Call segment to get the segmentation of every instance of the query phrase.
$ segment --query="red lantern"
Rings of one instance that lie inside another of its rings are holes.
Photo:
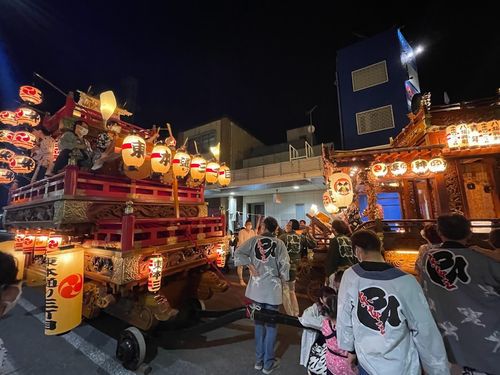
[[[0,129],[0,142],[7,143],[12,143],[14,136],[14,132],[11,131],[6,129]]]
[[[3,148],[1,149],[0,150],[0,162],[10,162],[10,161],[15,155],[16,154],[12,151],[8,149]]]
[[[58,157],[60,152],[58,144],[58,142],[55,142],[53,150],[53,161],[55,162],[57,158]]]
[[[27,131],[18,131],[13,134],[12,144],[17,147],[28,149],[32,149],[35,145],[37,140],[36,136],[31,133]]]
[[[48,236],[46,235],[38,235],[35,237],[34,246],[34,255],[45,255],[48,242]]]
[[[163,259],[161,255],[157,255],[159,256],[154,256],[149,259],[149,265],[148,290],[151,292],[157,292],[161,287],[162,271],[163,263]]]
[[[36,163],[33,159],[27,156],[21,155],[17,155],[13,158],[12,158],[9,164],[10,168],[13,172],[18,173],[25,174],[30,173],[35,169]]]
[[[23,240],[23,252],[26,253],[30,253],[33,251],[35,242],[35,236],[31,234],[26,234]]]
[[[226,258],[226,254],[225,252],[222,244],[221,244],[216,247],[216,251],[217,255],[216,264],[218,268],[224,268],[225,266]]]
[[[16,114],[16,120],[18,125],[28,125],[34,127],[38,125],[40,123],[41,119],[40,115],[35,111],[32,109],[24,107],[17,109]]]
[[[16,126],[18,125],[18,123],[16,119],[16,113],[11,111],[1,111],[0,114],[0,123],[7,125]]]
[[[25,232],[20,233],[22,232],[17,231],[15,238],[15,240],[14,249],[17,251],[22,251],[23,249],[23,245],[25,236],[26,236]]]
[[[60,245],[61,247],[62,241],[62,236],[60,236],[54,235],[56,236],[51,235],[48,240],[46,250],[47,254],[48,253],[59,250]]]
[[[31,105],[36,105],[41,104],[43,100],[42,97],[42,92],[38,88],[31,86],[25,85],[20,87],[19,94],[20,98],[25,102]]]
[[[15,174],[11,170],[3,168],[0,168],[0,184],[8,184],[12,182],[15,178]]]

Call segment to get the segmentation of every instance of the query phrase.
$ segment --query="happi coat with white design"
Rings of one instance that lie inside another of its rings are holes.
[[[478,371],[490,374],[500,374],[500,264],[484,255],[455,242],[445,242],[440,248],[431,250],[425,254],[422,260],[422,286],[433,314],[444,339],[450,361],[464,367],[472,368]]]
[[[345,271],[339,288],[337,323],[337,340],[340,348],[351,352],[355,351],[361,366],[371,375],[421,375],[421,364],[428,375],[449,375],[447,358],[443,342],[420,286],[414,277],[385,263],[363,262],[352,267]],[[375,270],[367,270],[363,266],[368,263],[378,266]]]
[[[235,264],[236,266],[253,264],[258,274],[257,276],[251,276],[245,293],[246,297],[256,302],[274,305],[278,305],[282,304],[282,281],[288,281],[289,277],[290,260],[285,243],[268,232],[262,235],[258,235],[251,238],[241,245],[235,253]]]

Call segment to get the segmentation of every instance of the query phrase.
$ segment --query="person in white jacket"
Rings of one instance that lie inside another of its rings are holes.
[[[351,353],[349,357],[354,362],[357,355],[360,374],[379,375],[422,375],[421,363],[426,374],[431,375],[450,375],[446,352],[440,333],[432,316],[420,286],[414,277],[386,263],[381,253],[381,241],[373,231],[361,230],[354,233],[351,238],[352,244],[360,263],[345,271],[339,290],[339,305],[337,319],[337,334],[339,347]]]
[[[289,278],[290,259],[285,244],[279,239],[274,234],[278,226],[277,220],[272,217],[268,217],[264,220],[265,232],[261,235],[255,236],[246,241],[235,253],[235,266],[248,266],[251,276],[245,294],[247,298],[253,301],[255,308],[277,311],[282,303],[283,285]],[[279,367],[279,359],[275,358],[274,351],[277,334],[277,327],[275,323],[265,323],[261,321],[255,320],[256,361],[253,369],[269,374]]]

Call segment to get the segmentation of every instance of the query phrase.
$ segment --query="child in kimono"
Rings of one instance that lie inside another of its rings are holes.
[[[358,375],[358,370],[348,360],[348,352],[339,348],[337,341],[336,323],[337,309],[337,294],[332,294],[326,298],[326,304],[325,302],[327,317],[323,320],[322,327],[322,333],[325,339],[327,349],[326,353],[327,375],[333,375],[341,374],[344,375]]]
[[[326,316],[326,309],[325,305],[329,296],[335,293],[335,290],[327,286],[323,286],[319,294],[317,302],[305,309],[302,315],[298,318],[300,322],[305,328],[302,333],[300,360],[300,364],[307,368],[308,368],[312,347],[318,340],[319,333],[322,328],[322,323]]]

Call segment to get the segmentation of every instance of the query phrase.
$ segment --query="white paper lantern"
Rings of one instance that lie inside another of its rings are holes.
[[[428,163],[426,160],[422,159],[417,159],[413,161],[412,161],[411,165],[413,173],[420,175],[427,173],[428,169]]]
[[[206,173],[206,182],[209,183],[216,183],[218,180],[218,174],[220,166],[219,163],[215,162],[216,161],[212,161],[207,164]]]
[[[428,163],[428,168],[430,172],[437,173],[444,172],[446,169],[447,165],[446,161],[442,158],[438,157],[438,158],[431,159]]]
[[[340,208],[344,207],[348,207],[352,202],[353,198],[353,188],[351,179],[349,175],[345,173],[333,173],[329,179],[329,187],[331,191],[333,200],[334,200],[336,206]]]
[[[373,165],[372,164],[371,170],[373,174],[377,177],[383,177],[387,174],[388,170],[387,165],[384,163],[377,163]]]
[[[175,154],[172,163],[172,167],[173,173],[175,177],[183,178],[183,177],[187,176],[190,170],[190,165],[191,159],[190,155],[186,153],[183,149],[179,149]]]
[[[143,138],[135,134],[131,134],[126,137],[123,141],[121,148],[121,153],[124,164],[130,169],[136,169],[140,167],[144,164],[146,151],[146,144]]]
[[[396,161],[392,163],[391,162],[390,168],[391,174],[395,176],[400,176],[404,175],[407,171],[408,167],[406,163],[402,161]]]
[[[198,181],[203,181],[205,177],[206,173],[207,163],[205,159],[199,155],[195,155],[192,159],[190,165],[190,175],[193,180]]]
[[[172,153],[170,149],[166,145],[162,144],[158,144],[154,146],[151,155],[151,167],[153,172],[162,173],[167,173],[170,168],[171,164],[171,159]]]
[[[220,186],[225,187],[229,185],[231,181],[231,172],[229,167],[223,164],[222,164],[219,169],[218,176],[218,182]]]

